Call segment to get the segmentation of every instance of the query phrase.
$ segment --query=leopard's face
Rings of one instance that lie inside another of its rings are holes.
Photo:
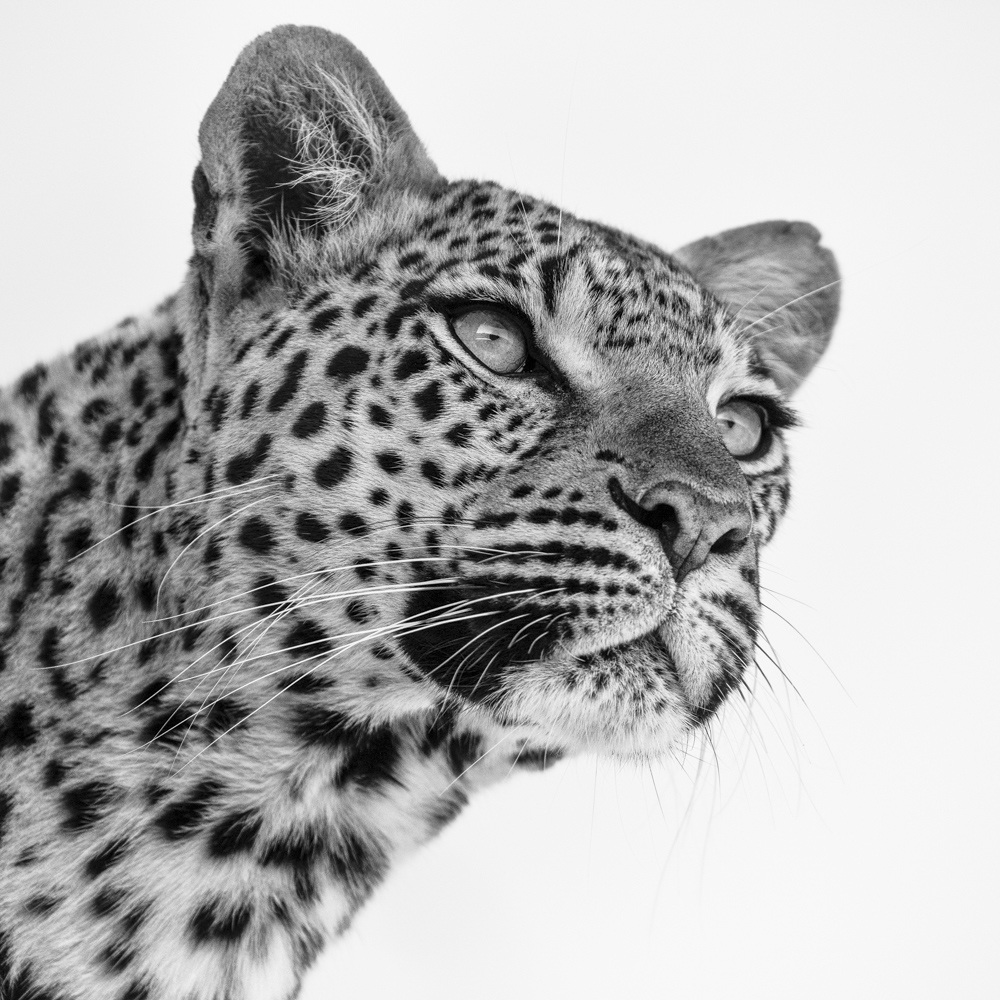
[[[360,708],[378,688],[380,712],[451,703],[521,729],[553,749],[591,748],[620,755],[655,755],[712,715],[752,661],[759,614],[756,556],[788,502],[788,470],[780,428],[791,420],[783,397],[728,311],[669,257],[648,246],[492,185],[461,183],[410,209],[408,230],[336,274],[319,274],[281,303],[271,297],[235,310],[221,338],[232,350],[226,372],[207,388],[200,408],[213,428],[210,465],[232,490],[220,518],[233,548],[216,570],[226,586],[252,595],[276,620],[307,610],[310,627],[282,640],[299,654],[295,682],[330,686]]]

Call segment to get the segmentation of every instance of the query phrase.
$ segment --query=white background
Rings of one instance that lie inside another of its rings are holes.
[[[843,266],[843,311],[832,349],[797,400],[807,423],[792,439],[797,471],[792,511],[763,562],[768,603],[795,626],[771,615],[766,626],[789,682],[766,661],[754,712],[733,708],[692,756],[641,773],[582,758],[483,794],[430,848],[399,870],[310,977],[303,997],[509,998],[973,998],[998,996],[998,709],[1000,658],[996,653],[997,249],[998,5],[994,2],[748,3],[452,4],[319,3],[9,4],[0,15],[1,381],[173,291],[186,266],[197,124],[242,45],[278,22],[318,23],[349,36],[381,71],[445,175],[490,177],[671,247],[724,228],[770,218],[802,218],[818,224]]]

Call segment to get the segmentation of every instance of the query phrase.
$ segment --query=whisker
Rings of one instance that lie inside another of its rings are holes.
[[[158,609],[162,589],[172,569],[197,541],[226,521],[267,500],[274,499],[274,495],[259,498],[225,515],[198,533],[181,551],[168,567],[162,578],[156,594],[156,606]]]
[[[68,559],[67,563],[73,562],[105,542],[132,528],[137,524],[160,513],[182,507],[196,504],[209,502],[213,499],[222,498],[245,492],[250,484],[245,484],[239,487],[229,487],[225,489],[232,491],[220,497],[219,491],[184,499],[170,504],[154,507],[146,514],[104,536],[96,542],[78,552]],[[99,501],[107,506],[111,506],[121,509],[148,509],[144,506],[121,504],[114,503],[110,501]],[[265,488],[266,484],[262,483],[258,486],[253,486],[254,490]],[[277,475],[270,475],[259,479],[274,479]]]

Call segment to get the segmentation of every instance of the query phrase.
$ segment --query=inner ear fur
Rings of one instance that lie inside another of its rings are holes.
[[[829,343],[839,306],[840,278],[834,255],[820,244],[821,235],[815,227],[805,222],[770,221],[726,231],[690,244],[672,253],[702,284],[733,309],[740,327],[751,335],[762,360],[781,389],[790,396],[807,376]]]
[[[394,190],[430,190],[443,182],[408,119],[368,60],[347,39],[318,28],[286,25],[258,37],[243,50],[205,116],[199,132],[202,157],[194,178],[195,209],[194,224],[195,258],[214,298],[237,299],[268,274],[270,252],[276,240],[304,235],[319,238],[329,232],[348,228]]]

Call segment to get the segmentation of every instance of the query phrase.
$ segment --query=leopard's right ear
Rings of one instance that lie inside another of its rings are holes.
[[[322,29],[286,25],[257,38],[243,50],[200,125],[202,160],[194,175],[195,212],[194,223],[195,264],[213,304],[226,311],[270,276],[277,242],[315,238],[352,227],[394,192],[406,189],[430,190],[443,183],[407,118],[367,59],[345,39]]]

